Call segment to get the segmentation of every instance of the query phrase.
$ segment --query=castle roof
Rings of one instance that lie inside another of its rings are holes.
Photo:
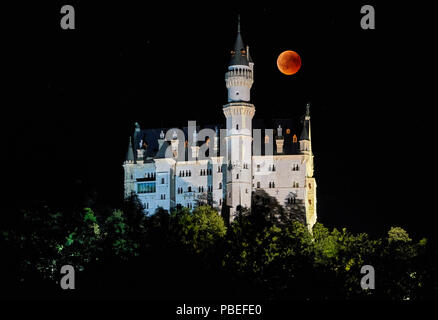
[[[134,162],[135,161],[133,149],[132,144],[132,140],[130,136],[129,139],[129,145],[126,156],[126,161],[130,161]]]
[[[231,66],[236,65],[244,65],[248,66],[249,65],[247,57],[247,52],[243,42],[240,30],[240,15],[238,18],[238,30],[237,35],[233,49],[231,52],[231,57],[229,65]]]
[[[277,151],[277,145],[274,141],[279,137],[276,127],[277,129],[280,125],[282,129],[283,149],[283,155],[289,155],[300,154],[299,143],[293,141],[294,132],[292,132],[293,124],[291,119],[274,119],[270,120],[264,119],[253,119],[253,129],[261,129],[261,155],[266,155],[265,149],[269,146],[272,145],[274,155],[280,154]],[[160,149],[159,147],[158,140],[160,137],[161,130],[165,133],[173,128],[155,128],[153,129],[142,129],[136,136],[137,139],[144,142],[145,157],[151,159],[162,159],[166,158],[166,150],[172,144],[168,141],[164,141]],[[189,153],[191,153],[191,146],[185,141],[179,141],[179,142],[184,144],[185,157],[184,155],[185,162],[189,160]],[[264,130],[275,128],[273,134],[273,138],[266,146],[264,137],[268,132]],[[223,126],[219,124],[214,125],[206,125],[202,127],[198,126],[196,128],[197,133],[204,128],[208,128],[213,130],[222,128]],[[134,154],[132,146],[132,142],[128,151],[130,161],[134,161]],[[184,133],[186,140],[188,136],[188,127],[181,128]],[[196,145],[199,146],[203,145],[206,141],[198,141]],[[218,146],[218,156],[221,156],[220,151],[220,146]],[[210,141],[211,145],[215,142],[211,137]],[[308,131],[303,129],[304,133]],[[220,137],[220,130],[218,134]]]

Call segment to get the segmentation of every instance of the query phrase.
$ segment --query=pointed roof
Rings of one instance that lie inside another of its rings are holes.
[[[135,158],[134,160],[134,154],[132,144],[132,139],[133,138],[129,137],[129,145],[128,150],[126,156],[126,161],[130,161],[134,162]]]
[[[302,134],[301,132],[300,140],[310,140],[310,131],[309,133],[310,125],[310,105],[311,104],[307,103],[306,108],[306,112],[304,116],[303,127]]]
[[[235,65],[244,65],[248,66],[248,62],[247,58],[246,49],[243,42],[240,30],[240,14],[238,17],[238,26],[237,35],[233,50],[232,49],[231,55],[231,59],[229,64],[230,66]]]
[[[303,128],[301,133],[300,140],[311,140],[309,139],[308,128],[308,120],[305,120],[303,124]]]

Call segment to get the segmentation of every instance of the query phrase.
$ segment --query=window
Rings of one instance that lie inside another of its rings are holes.
[[[188,186],[187,191],[188,192],[192,192],[191,186]]]
[[[260,164],[257,164],[257,172],[260,172]]]
[[[239,174],[236,174],[236,178],[238,181],[239,177]]]
[[[166,194],[161,194],[161,198],[160,196],[161,200],[165,200],[166,198]]]
[[[257,182],[257,188],[260,188],[260,182]]]
[[[141,194],[146,193],[153,193],[156,191],[155,182],[147,182],[145,183],[138,183],[137,186],[137,193]]]
[[[219,200],[219,205],[222,205],[222,199]]]
[[[165,184],[165,178],[161,178],[161,184]]]
[[[311,205],[312,204],[311,199],[308,199],[308,203]]]
[[[308,184],[309,189],[311,189],[311,183]]]
[[[219,185],[219,189],[222,189],[222,183],[220,181]]]
[[[240,129],[239,128],[239,125],[237,123],[236,125],[236,130]]]
[[[245,192],[248,193],[248,189],[247,188]]]

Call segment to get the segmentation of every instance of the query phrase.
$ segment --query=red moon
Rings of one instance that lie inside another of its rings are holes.
[[[301,59],[299,55],[295,52],[290,50],[282,52],[279,56],[278,55],[277,64],[279,71],[286,75],[292,75],[296,73],[300,69],[301,65]]]

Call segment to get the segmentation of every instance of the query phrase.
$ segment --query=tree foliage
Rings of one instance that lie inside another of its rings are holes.
[[[144,287],[154,288],[157,297],[166,298],[170,295],[187,294],[197,296],[225,294],[229,297],[242,297],[268,299],[423,299],[437,296],[436,251],[425,239],[414,241],[401,227],[392,227],[385,238],[372,238],[366,233],[354,234],[345,229],[330,229],[317,222],[310,232],[299,215],[287,213],[276,202],[267,202],[259,198],[253,203],[252,210],[240,208],[233,222],[227,226],[220,214],[209,205],[201,204],[192,211],[178,206],[169,213],[160,207],[154,215],[146,216],[138,198],[134,195],[125,201],[120,209],[85,208],[70,210],[51,209],[46,205],[39,205],[29,209],[3,215],[0,233],[0,240],[7,263],[2,265],[3,284],[20,294],[42,288],[50,293],[59,294],[59,271],[62,265],[70,264],[77,270],[83,292],[90,295],[96,290],[99,295],[121,294],[128,286],[131,293],[143,295]],[[361,269],[365,264],[374,266],[376,273],[376,290],[363,290],[360,285]]]

